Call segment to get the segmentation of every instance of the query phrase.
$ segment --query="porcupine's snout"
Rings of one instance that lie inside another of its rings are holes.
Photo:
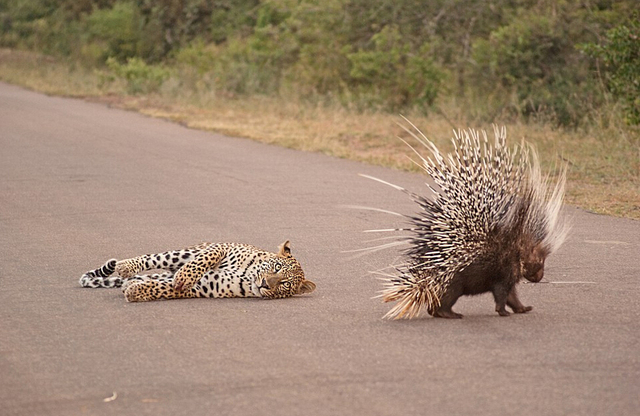
[[[544,265],[542,264],[543,265],[538,265],[534,268],[535,272],[529,274],[525,274],[525,278],[529,281],[535,283],[540,282],[544,276]]]
[[[524,262],[523,273],[523,277],[529,281],[535,283],[540,282],[544,276],[544,266],[546,257],[549,253],[541,244],[535,246],[531,252],[528,259]]]

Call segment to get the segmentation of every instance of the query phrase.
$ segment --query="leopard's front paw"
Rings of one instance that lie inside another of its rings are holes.
[[[141,268],[139,264],[131,259],[122,260],[117,262],[116,265],[115,270],[118,275],[124,278],[129,278],[134,277],[137,273],[141,271]]]
[[[132,282],[128,285],[124,291],[124,295],[127,302],[140,302],[152,300],[149,288],[145,283],[146,282],[138,281],[136,282]]]

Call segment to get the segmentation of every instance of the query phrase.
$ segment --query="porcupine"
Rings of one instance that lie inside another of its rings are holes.
[[[542,176],[537,155],[533,147],[523,144],[509,148],[506,143],[506,128],[494,126],[495,142],[489,145],[486,132],[471,129],[454,132],[454,152],[445,156],[413,124],[409,123],[414,130],[404,129],[430,151],[431,157],[425,158],[412,148],[420,158],[420,166],[435,182],[436,187],[427,184],[433,195],[428,198],[376,178],[368,177],[391,186],[408,194],[422,209],[415,215],[405,215],[409,223],[407,228],[380,231],[408,231],[410,235],[399,238],[410,247],[405,251],[406,265],[396,268],[397,274],[387,275],[380,296],[386,302],[398,302],[384,318],[413,318],[425,310],[434,317],[461,318],[452,308],[460,296],[492,292],[496,303],[495,310],[502,316],[509,316],[505,306],[509,306],[515,313],[525,313],[532,310],[532,306],[524,306],[518,298],[515,285],[523,278],[536,283],[543,279],[545,259],[563,243],[569,227],[560,215],[564,191],[566,168],[560,168],[556,183]]]

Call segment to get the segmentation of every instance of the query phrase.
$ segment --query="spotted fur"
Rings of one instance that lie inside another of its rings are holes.
[[[204,243],[181,250],[145,255],[119,261],[112,259],[108,261],[101,267],[87,272],[80,279],[80,285],[84,287],[122,287],[126,300],[132,302],[166,299],[208,297],[216,298],[243,297],[283,298],[311,292],[317,287],[313,282],[306,280],[301,266],[291,253],[289,240],[279,247],[278,253],[268,252],[247,244],[229,243]],[[166,270],[162,273],[146,274],[140,272],[156,269]],[[114,272],[118,276],[111,276]]]

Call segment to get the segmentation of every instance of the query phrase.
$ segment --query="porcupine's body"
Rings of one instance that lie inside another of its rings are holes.
[[[545,259],[562,244],[568,228],[559,217],[564,191],[564,170],[560,173],[558,182],[550,187],[548,179],[542,177],[535,152],[526,146],[507,148],[505,129],[495,128],[495,143],[489,146],[486,134],[470,130],[457,132],[453,141],[455,152],[445,157],[422,133],[415,129],[420,136],[406,129],[429,149],[432,155],[427,158],[420,156],[423,169],[434,179],[433,198],[427,198],[393,185],[397,189],[409,194],[422,210],[409,218],[410,227],[395,231],[408,231],[412,234],[404,239],[410,246],[406,253],[408,264],[398,269],[399,274],[387,277],[381,296],[385,302],[398,301],[385,317],[400,318],[413,318],[423,310],[436,317],[462,318],[451,309],[460,296],[491,292],[494,296],[497,312],[502,316],[508,316],[507,305],[516,313],[527,313],[533,307],[523,305],[517,297],[516,285],[522,278],[538,283],[543,277]]]

